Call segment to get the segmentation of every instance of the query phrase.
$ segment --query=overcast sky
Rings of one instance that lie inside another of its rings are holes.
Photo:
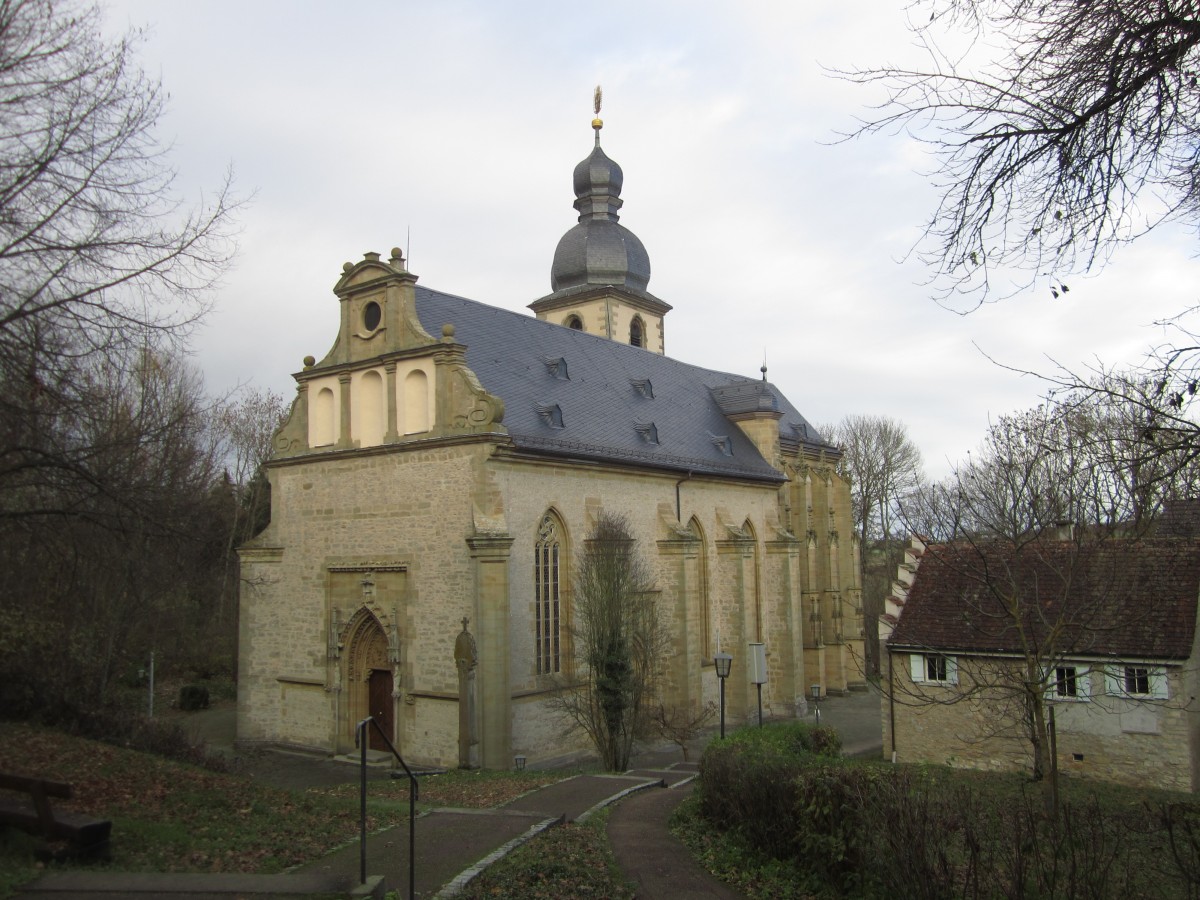
[[[675,307],[666,320],[667,353],[686,362],[756,377],[765,355],[770,377],[811,421],[829,424],[850,413],[891,415],[905,422],[935,478],[979,443],[990,418],[1037,404],[1045,386],[997,367],[987,357],[1027,370],[1136,360],[1162,334],[1151,323],[1196,303],[1195,234],[1167,229],[1133,246],[1096,277],[1071,279],[1069,293],[1055,300],[1044,286],[962,317],[932,302],[919,261],[907,255],[936,202],[921,145],[905,135],[837,143],[878,96],[824,71],[913,58],[901,0],[770,0],[582,3],[445,0],[327,4],[260,0],[115,0],[108,5],[111,28],[149,27],[139,58],[171,95],[162,135],[173,143],[180,189],[194,199],[233,166],[238,188],[254,200],[241,216],[241,253],[194,348],[212,392],[252,383],[290,396],[304,355],[324,356],[336,336],[338,315],[332,288],[345,261],[407,245],[411,269],[426,286],[518,311],[547,292],[554,245],[575,222],[570,173],[591,150],[592,88],[604,85],[602,146],[625,172],[621,221],[642,239],[652,260],[651,292]]]

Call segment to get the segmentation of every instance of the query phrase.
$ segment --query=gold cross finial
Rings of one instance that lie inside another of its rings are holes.
[[[594,96],[593,100],[594,110],[596,118],[593,119],[592,126],[597,133],[597,141],[599,137],[599,131],[603,126],[603,122],[599,117],[602,104],[602,89],[600,85],[597,85],[594,90]]]

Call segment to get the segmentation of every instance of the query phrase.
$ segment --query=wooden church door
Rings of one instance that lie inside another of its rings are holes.
[[[393,676],[391,670],[381,669],[373,669],[369,677],[368,694],[369,712],[376,720],[390,741],[395,742],[393,690]],[[387,746],[373,727],[370,731],[369,747],[374,750],[388,750]]]

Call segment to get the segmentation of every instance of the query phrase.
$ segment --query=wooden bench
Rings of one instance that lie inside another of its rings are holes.
[[[0,797],[0,824],[12,825],[51,841],[64,840],[69,844],[66,855],[74,857],[108,858],[111,822],[63,810],[52,809],[50,798],[69,799],[73,792],[69,784],[24,776],[0,773],[0,789],[27,795],[22,798]]]

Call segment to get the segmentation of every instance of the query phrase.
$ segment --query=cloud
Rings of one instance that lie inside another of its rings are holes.
[[[1054,302],[1044,286],[963,318],[931,302],[920,261],[909,253],[936,201],[922,145],[905,134],[837,143],[879,93],[830,77],[825,68],[875,64],[917,54],[895,2],[823,3],[612,2],[601,8],[545,2],[352,3],[333,10],[324,4],[214,0],[190,5],[128,0],[109,5],[112,28],[151,23],[142,58],[172,94],[166,127],[185,192],[214,184],[232,160],[241,186],[257,194],[245,216],[241,257],[194,349],[215,391],[248,381],[286,392],[304,354],[323,355],[336,334],[337,310],[331,291],[342,262],[401,245],[424,284],[517,310],[548,291],[550,261],[558,238],[574,223],[571,170],[591,149],[592,86],[605,85],[603,146],[626,172],[622,221],[642,238],[654,266],[650,289],[675,307],[666,322],[668,353],[690,362],[756,376],[765,351],[771,377],[813,421],[832,422],[849,413],[886,413],[906,421],[936,475],[978,443],[990,417],[1036,404],[1043,386],[996,367],[977,349],[1020,369],[1137,359],[1156,334],[1150,322],[1195,303],[1193,236],[1169,230],[1132,246],[1100,276],[1072,281],[1070,294]]]

